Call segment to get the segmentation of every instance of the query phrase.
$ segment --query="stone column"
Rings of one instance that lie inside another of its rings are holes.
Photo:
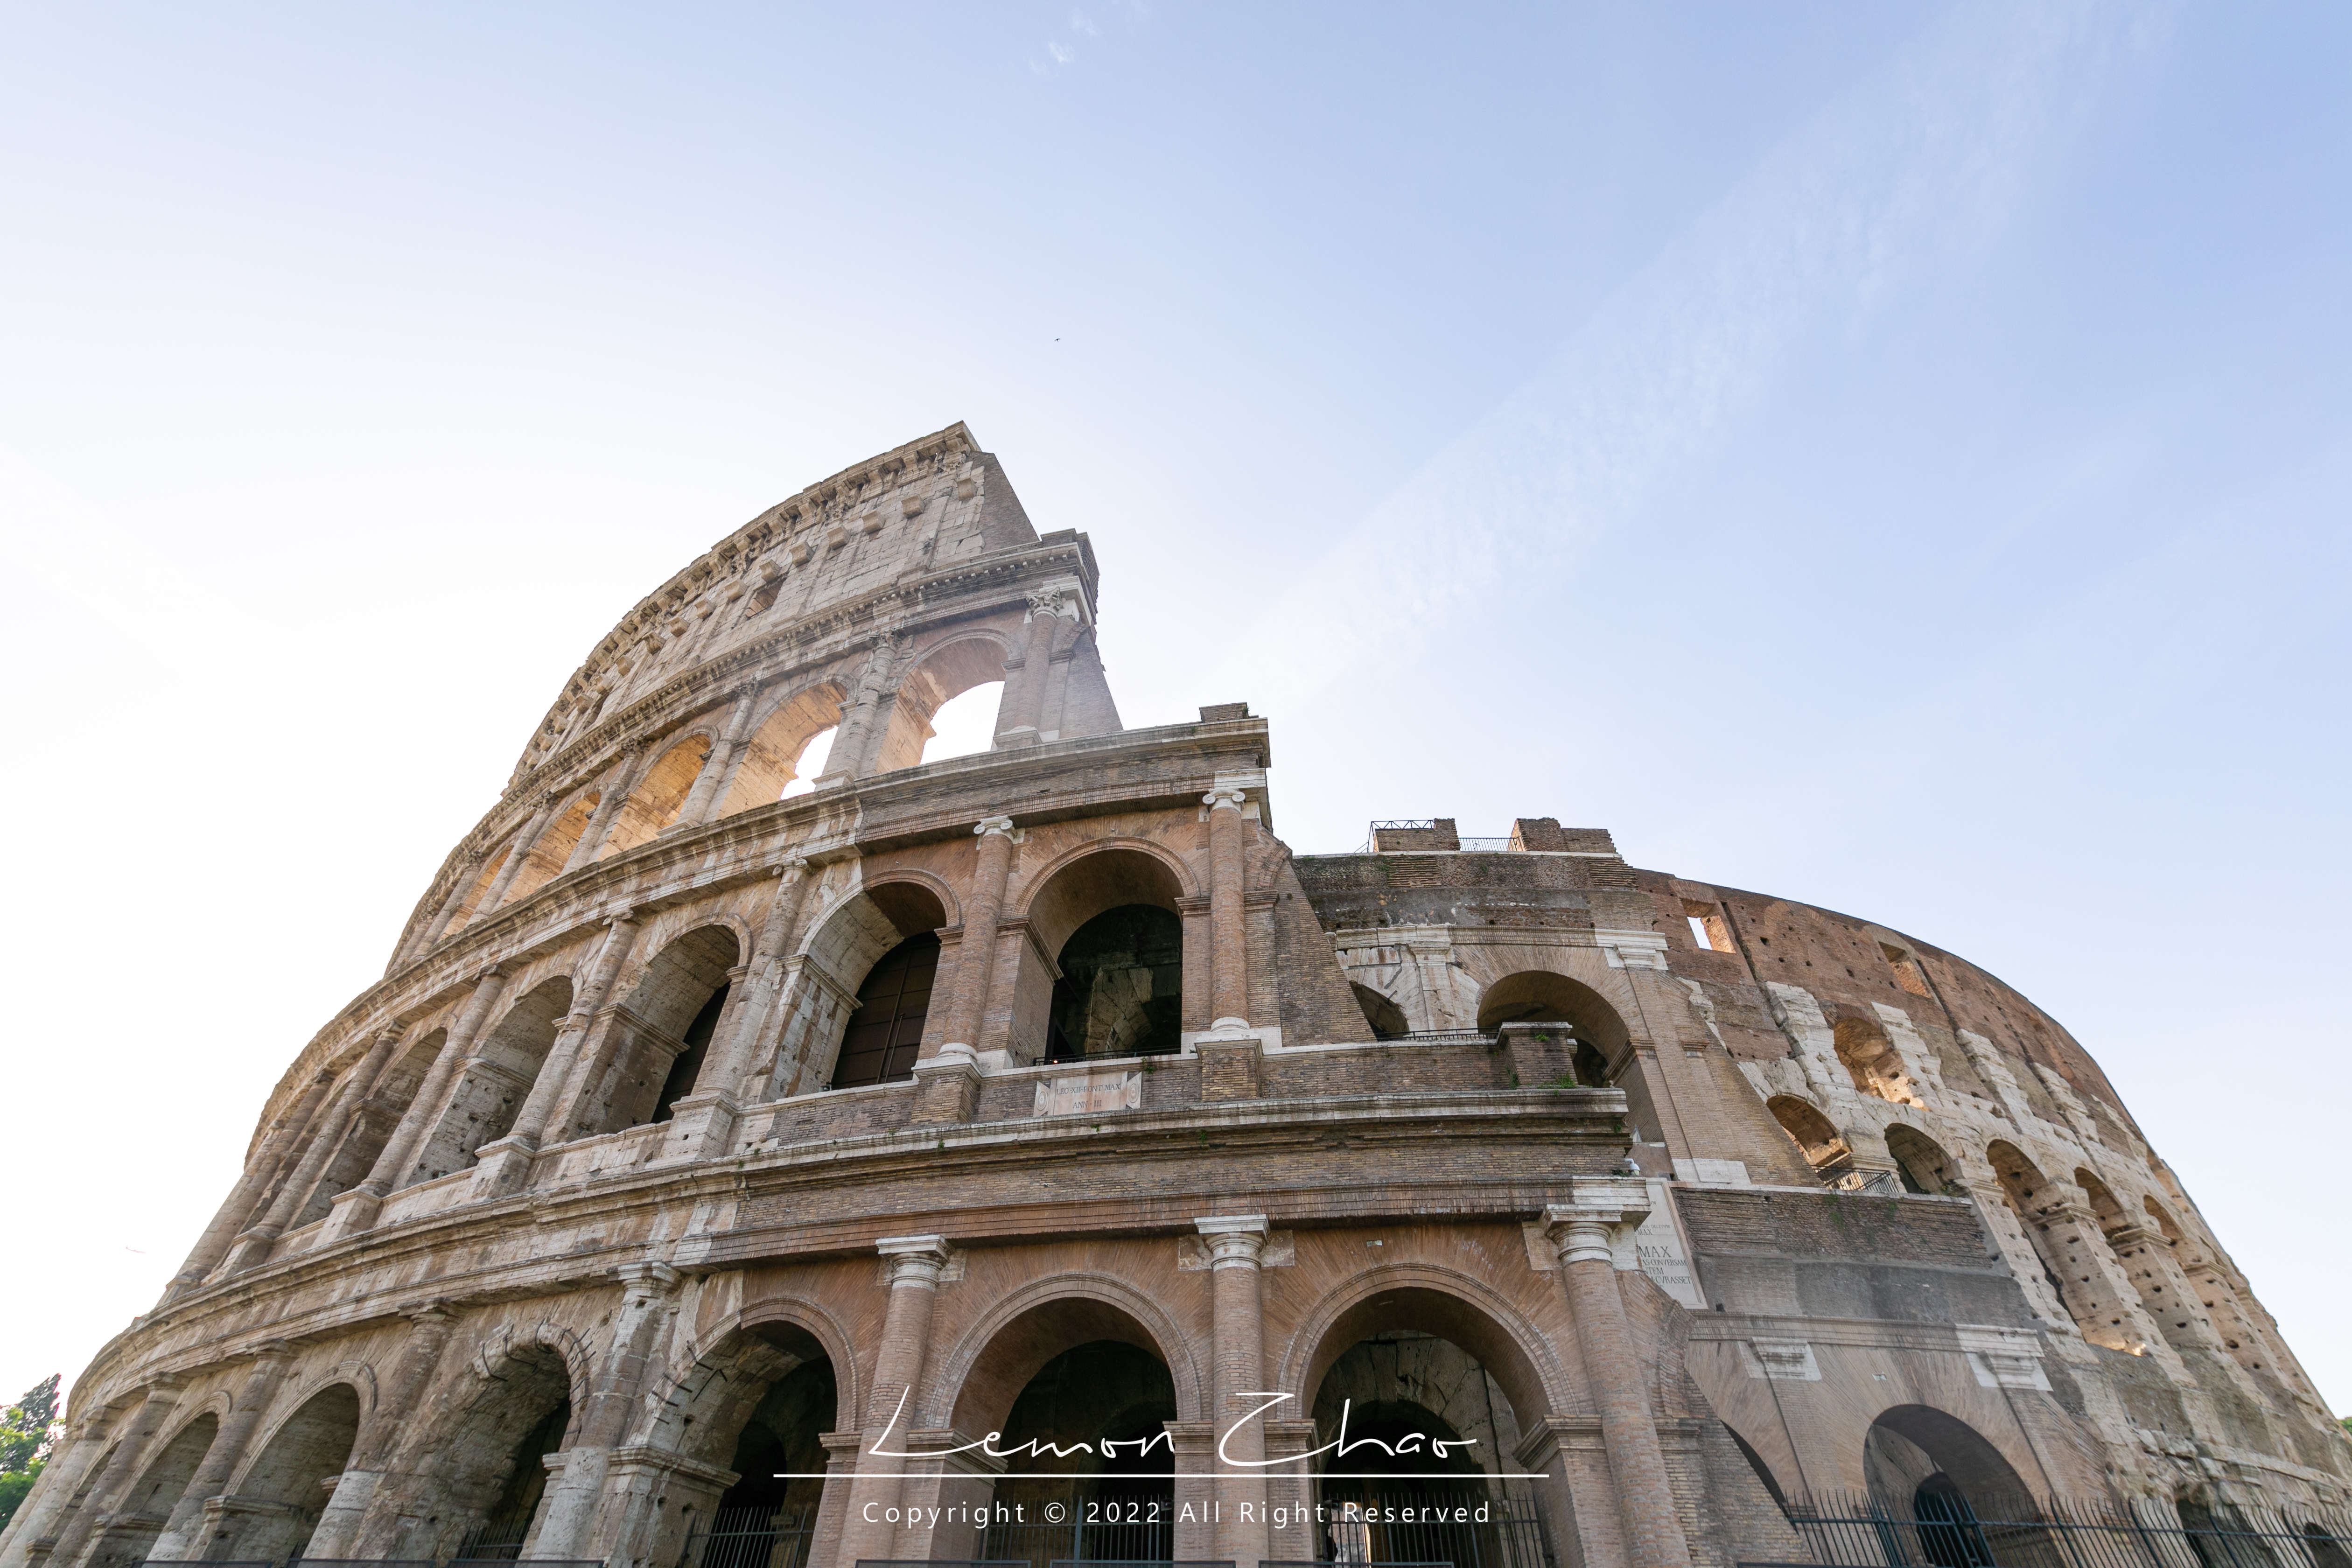
[[[734,758],[747,734],[757,694],[756,689],[748,689],[738,696],[729,720],[714,744],[679,811],[674,831],[702,824],[714,816],[719,801],[719,785],[726,779]]]
[[[618,1533],[620,1521],[607,1532],[596,1529],[615,1451],[624,1444],[664,1330],[668,1326],[681,1276],[664,1264],[647,1262],[623,1266],[616,1273],[624,1287],[624,1299],[614,1317],[611,1340],[591,1392],[576,1417],[572,1443],[564,1450],[562,1472],[551,1477],[536,1530],[526,1548],[534,1559],[579,1560],[590,1557],[591,1540]]]
[[[226,1255],[236,1236],[246,1227],[275,1173],[290,1155],[301,1134],[310,1129],[317,1110],[333,1081],[331,1075],[321,1070],[270,1131],[246,1166],[231,1194],[213,1218],[164,1296],[166,1301],[198,1287]]]
[[[1690,1568],[1691,1559],[1673,1496],[1656,1421],[1618,1283],[1618,1272],[1639,1268],[1629,1240],[1650,1208],[1646,1184],[1639,1177],[1576,1178],[1571,1184],[1575,1203],[1548,1207],[1548,1233],[1559,1257],[1559,1272],[1600,1419],[1622,1521],[1628,1568]],[[1629,1244],[1622,1260],[1615,1244],[1622,1236]]]
[[[552,816],[556,801],[551,796],[542,799],[541,805],[512,839],[506,858],[496,878],[477,906],[469,924],[478,924],[490,919],[502,905],[531,849]]]
[[[1214,1420],[1217,1435],[1212,1501],[1221,1504],[1214,1556],[1253,1564],[1274,1556],[1266,1512],[1267,1489],[1262,1462],[1266,1456],[1264,1415],[1251,1415],[1265,1403],[1255,1395],[1265,1391],[1262,1257],[1269,1228],[1265,1215],[1200,1217],[1193,1222],[1210,1247],[1212,1274]],[[1265,1414],[1282,1414],[1278,1405]]]
[[[152,1561],[201,1558],[204,1543],[198,1539],[207,1500],[222,1493],[247,1457],[247,1449],[274,1395],[294,1361],[290,1347],[279,1341],[261,1346],[229,1413],[147,1555]]]
[[[912,1121],[922,1123],[945,1123],[967,1121],[975,1110],[981,1076],[975,1054],[990,1000],[999,925],[1015,838],[1013,825],[1008,816],[992,816],[978,823],[973,830],[979,840],[974,871],[962,906],[961,933],[943,1044],[933,1057],[916,1064],[919,1086]]]
[[[395,1506],[407,1489],[384,1484],[400,1474],[391,1467],[419,1401],[457,1321],[457,1314],[445,1303],[436,1301],[407,1312],[412,1327],[388,1377],[379,1388],[376,1405],[362,1429],[304,1553],[308,1557],[326,1559],[384,1556],[400,1525],[392,1507],[375,1507],[380,1497]]]
[[[494,966],[478,980],[473,994],[448,1033],[442,1048],[366,1178],[349,1192],[337,1196],[325,1237],[330,1243],[373,1228],[387,1198],[404,1185],[418,1148],[438,1120],[451,1085],[488,1015],[503,992],[507,977],[503,969]]]
[[[673,1103],[672,1132],[665,1139],[662,1159],[714,1158],[731,1148],[744,1104],[762,1098],[766,1074],[751,1075],[751,1068],[769,1026],[786,971],[787,950],[811,881],[807,860],[794,855],[779,868],[779,885],[719,1025],[693,1092]],[[754,1079],[747,1092],[746,1077]]]
[[[614,817],[625,803],[635,781],[634,776],[642,759],[640,749],[634,745],[624,750],[619,762],[600,789],[599,802],[572,852],[558,874],[565,874],[593,862],[602,848]]]
[[[50,1533],[58,1515],[68,1505],[89,1470],[105,1454],[106,1424],[96,1415],[85,1415],[70,1424],[58,1449],[51,1457],[7,1527],[0,1530],[0,1561],[12,1568],[44,1563],[52,1556],[57,1542]]]
[[[1203,795],[1202,804],[1209,808],[1213,1029],[1248,1028],[1247,950],[1244,901],[1244,837],[1247,827],[1240,811],[1246,796],[1241,788],[1221,785]]]
[[[581,1059],[583,1041],[600,1012],[640,929],[634,910],[625,910],[614,916],[593,965],[588,984],[578,994],[508,1134],[477,1150],[477,1172],[471,1194],[483,1198],[504,1196],[520,1189],[527,1178],[531,1157],[558,1106],[572,1101],[572,1082]]]
[[[1029,594],[1029,607],[1024,616],[1025,646],[1018,663],[1009,663],[993,745],[998,750],[1037,743],[1045,704],[1052,650],[1063,605],[1060,591],[1047,590]]]
[[[405,1027],[396,1024],[381,1034],[360,1062],[344,1078],[311,1134],[303,1157],[261,1222],[238,1237],[229,1267],[234,1274],[265,1263],[276,1240],[301,1213],[361,1100],[372,1090]]]
[[[947,1260],[947,1242],[940,1235],[883,1237],[876,1246],[890,1268],[889,1294],[870,1396],[865,1414],[856,1474],[850,1486],[838,1563],[851,1565],[863,1559],[892,1559],[896,1528],[886,1521],[866,1520],[866,1504],[873,1503],[877,1512],[898,1503],[903,1473],[908,1468],[907,1435],[920,1425],[914,1401],[925,1367],[937,1289]]]
[[[126,1423],[125,1434],[87,1493],[79,1512],[66,1522],[48,1561],[67,1568],[77,1561],[96,1528],[114,1510],[123,1491],[140,1473],[149,1446],[175,1406],[184,1384],[181,1378],[165,1376],[150,1384],[142,1404]]]

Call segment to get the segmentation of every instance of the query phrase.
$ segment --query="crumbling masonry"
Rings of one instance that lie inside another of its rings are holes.
[[[1801,1558],[1783,1508],[1822,1497],[2104,1500],[2194,1510],[2336,1507],[2347,1498],[2347,1448],[2273,1321],[2095,1063],[2053,1018],[1965,960],[1865,920],[1630,866],[1604,831],[1523,818],[1507,842],[1463,843],[1447,821],[1379,825],[1362,853],[1298,858],[1274,834],[1268,727],[1235,703],[1172,727],[1122,729],[1096,649],[1097,563],[1084,534],[1034,531],[999,465],[960,426],[886,454],[766,510],[632,609],[565,685],[493,808],[433,879],[384,973],[303,1048],[261,1112],[243,1173],[167,1293],[80,1376],[62,1447],[0,1543],[0,1568],[111,1568],[166,1559],[599,1559],[636,1568],[1089,1556],[1241,1562],[1363,1555],[1643,1568]],[[1486,1521],[1444,1542],[1330,1520],[1339,1502],[1476,1496]],[[993,750],[921,764],[940,704],[1002,680]],[[1039,1525],[1047,1503],[1110,1514],[1089,1546]],[[811,738],[830,729],[825,771],[794,788]]]

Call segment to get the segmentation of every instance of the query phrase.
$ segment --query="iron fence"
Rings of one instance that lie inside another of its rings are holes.
[[[998,1483],[998,1502],[1015,1504],[1013,1519],[992,1517],[981,1531],[980,1553],[990,1560],[1018,1562],[1026,1568],[1053,1568],[1055,1563],[1082,1562],[1091,1564],[1149,1563],[1165,1564],[1172,1561],[1174,1517],[1172,1486],[1097,1490],[1076,1480],[1045,1485],[1024,1476]]]
[[[1872,1497],[1792,1501],[1787,1514],[1816,1568],[2352,1568],[2352,1521],[2315,1512],[2299,1516],[2268,1509],[2223,1505],[2181,1512],[2144,1503],[2126,1508],[2097,1503],[2022,1500],[1979,1510],[1955,1494],[1923,1494],[1906,1507]]]
[[[816,1510],[813,1508],[781,1508],[770,1504],[717,1509],[707,1524],[690,1534],[680,1568],[805,1568],[816,1525]]]

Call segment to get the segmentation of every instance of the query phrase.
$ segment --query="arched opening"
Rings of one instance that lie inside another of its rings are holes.
[[[501,847],[488,861],[443,929],[442,941],[453,936],[463,929],[477,913],[490,887],[495,883],[514,846],[510,843]]]
[[[673,1391],[655,1434],[655,1445],[738,1476],[725,1490],[671,1483],[673,1510],[661,1540],[651,1543],[651,1560],[688,1568],[804,1568],[815,1531],[828,1458],[821,1437],[837,1427],[840,1394],[833,1363],[816,1336],[793,1322],[774,1321],[734,1331],[711,1348]]]
[[[777,1099],[820,1088],[843,1089],[894,1080],[876,1074],[908,1075],[929,1022],[935,987],[940,983],[938,933],[950,919],[938,894],[924,883],[887,880],[844,900],[812,933],[785,1001],[786,1017],[772,1079]],[[878,977],[873,972],[892,959],[893,970]],[[847,1061],[854,1047],[858,1060]]]
[[[2007,1203],[2042,1263],[2044,1277],[2088,1342],[2137,1355],[2147,1347],[2125,1317],[2121,1302],[2112,1299],[2093,1247],[2106,1245],[2095,1225],[2084,1225],[2069,1214],[2069,1195],[2051,1184],[2022,1151],[2002,1140],[1988,1144],[1987,1153]]]
[[[1897,1165],[1897,1174],[1906,1191],[1923,1194],[1966,1195],[1954,1161],[1937,1143],[1916,1130],[1899,1123],[1888,1127],[1885,1141]]]
[[[711,924],[683,933],[660,950],[615,1011],[597,1058],[607,1066],[581,1099],[570,1136],[593,1136],[663,1119],[669,1104],[691,1091],[725,1002],[741,945],[732,928]]]
[[[2039,1528],[1986,1522],[2033,1520],[2037,1506],[2019,1475],[1997,1447],[1964,1421],[1927,1405],[1894,1406],[1878,1416],[1864,1436],[1864,1476],[1872,1500],[1890,1517],[1915,1520],[1922,1554],[1939,1568],[1985,1568],[1995,1563],[2042,1561],[2047,1545]]]
[[[1925,1107],[1900,1058],[1884,1032],[1854,1016],[1838,1017],[1833,1026],[1834,1050],[1858,1091],[1892,1102]]]
[[[649,768],[614,817],[597,859],[608,859],[650,841],[665,827],[674,822],[711,751],[709,736],[697,732],[670,746]]]
[[[951,700],[978,687],[1004,680],[1003,650],[992,637],[965,636],[928,652],[919,663],[902,677],[889,703],[871,771],[877,773],[911,766],[924,760],[935,731],[934,720]],[[856,759],[842,759],[847,764],[856,766]]]
[[[422,1519],[408,1522],[393,1555],[411,1559],[455,1557],[512,1561],[521,1556],[543,1504],[550,1477],[548,1458],[562,1450],[573,1412],[569,1368],[554,1348],[523,1343],[497,1356],[450,1426],[429,1451],[426,1495],[439,1503]]]
[[[718,812],[722,816],[770,805],[791,795],[805,793],[814,778],[824,770],[841,712],[839,689],[829,681],[797,693],[778,703],[744,746]]]
[[[506,1134],[535,1081],[572,1001],[572,985],[568,976],[547,980],[514,1003],[478,1044],[464,1067],[432,1133],[420,1150],[417,1161],[400,1186],[435,1179],[472,1165],[478,1148]]]
[[[1770,1098],[1766,1106],[1798,1147],[1808,1165],[1826,1183],[1833,1184],[1852,1172],[1852,1150],[1846,1140],[1819,1110],[1808,1102],[1793,1096],[1782,1095]]]
[[[181,1429],[149,1465],[99,1534],[98,1542],[87,1561],[89,1568],[127,1568],[146,1560],[148,1551],[181,1501],[218,1431],[218,1417],[206,1411]]]
[[[1482,1033],[1494,1034],[1503,1024],[1535,1022],[1566,1025],[1576,1044],[1571,1054],[1579,1083],[1603,1087],[1612,1082],[1612,1068],[1625,1061],[1630,1052],[1630,1035],[1616,1010],[1593,989],[1571,978],[1548,971],[1527,971],[1506,976],[1488,986],[1480,997],[1476,1026]]]
[[[1057,960],[1061,973],[1055,984],[1046,1059],[1060,1060],[1173,1054],[1181,1048],[1183,947],[1181,921],[1172,910],[1153,904],[1121,904],[1089,919],[1065,942]]]
[[[925,742],[919,759],[924,764],[992,750],[1003,685],[1002,679],[981,683],[943,702],[929,720],[932,733]]]
[[[1158,1054],[1177,1049],[1188,1023],[1183,988],[1184,933],[1178,905],[1184,888],[1173,868],[1149,851],[1116,845],[1071,858],[1050,875],[1029,899],[1027,911],[1035,948],[1055,955],[1052,973],[1024,947],[1013,999],[1013,1038],[1017,1054],[1029,1060]]]
[[[1377,1295],[1341,1314],[1328,1331],[1309,1370],[1316,1500],[1322,1508],[1317,1555],[1327,1561],[1480,1563],[1491,1568],[1543,1568],[1549,1559],[1536,1498],[1515,1457],[1523,1436],[1549,1408],[1524,1352],[1491,1318],[1465,1301],[1433,1289],[1410,1287]],[[1484,1508],[1485,1521],[1459,1515]]]
[[[505,903],[517,903],[562,873],[577,847],[602,798],[598,792],[590,791],[567,805],[532,843],[506,896]]]
[[[1409,1024],[1401,1006],[1386,995],[1360,983],[1351,983],[1351,988],[1375,1040],[1389,1040],[1398,1038],[1410,1032]]]
[[[301,1556],[329,1499],[328,1483],[342,1472],[357,1433],[361,1409],[358,1394],[351,1385],[338,1383],[317,1392],[280,1426],[231,1490],[237,1505],[205,1555],[215,1560],[258,1561]]]
[[[966,1553],[935,1543],[933,1554],[1044,1563],[1081,1559],[1164,1562],[1172,1557],[1174,1455],[1166,1426],[1184,1414],[1174,1377],[1153,1336],[1135,1317],[1105,1301],[1066,1297],[1029,1309],[996,1332],[961,1382],[952,1423],[961,1431],[1003,1433],[996,1450],[1011,1456],[995,1485],[994,1500],[1015,1506],[1013,1520],[990,1523],[981,1542]]]
[[[446,1029],[437,1028],[407,1044],[398,1053],[343,1131],[342,1142],[330,1160],[308,1199],[288,1225],[292,1231],[327,1216],[334,1198],[365,1179],[446,1042]]]

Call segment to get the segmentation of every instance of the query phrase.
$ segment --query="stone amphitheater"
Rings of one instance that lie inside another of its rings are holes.
[[[1359,853],[1300,856],[1276,836],[1268,725],[1231,702],[1179,725],[1123,729],[1097,649],[1097,567],[1086,534],[1034,531],[998,461],[960,425],[866,461],[761,513],[631,609],[563,687],[488,815],[448,854],[374,984],[302,1047],[261,1111],[241,1175],[163,1298],[81,1373],[58,1453],[0,1543],[0,1568],[122,1568],[146,1561],[600,1562],[634,1568],[833,1568],[862,1562],[1447,1563],[1479,1568],[1657,1568],[1832,1560],[1822,1519],[1886,1519],[1853,1562],[2050,1562],[2062,1517],[2137,1520],[2149,1568],[2233,1563],[2352,1564],[2328,1520],[2352,1489],[2352,1451],[2244,1279],[2094,1061],[2053,1018],[1966,960],[1868,920],[1629,864],[1605,830],[1522,817],[1506,838],[1463,840],[1447,819],[1377,824]],[[941,704],[1001,681],[992,748],[923,763]]]

